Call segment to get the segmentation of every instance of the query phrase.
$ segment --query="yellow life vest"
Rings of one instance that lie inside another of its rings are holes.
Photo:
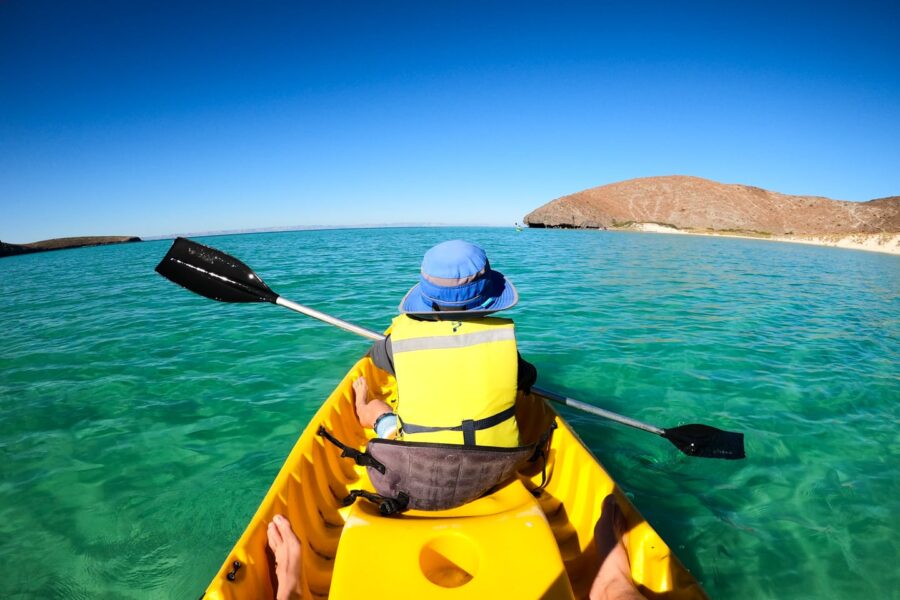
[[[519,446],[519,434],[514,414],[517,384],[518,359],[513,322],[508,319],[490,317],[466,320],[418,320],[401,314],[394,319],[391,331],[392,350],[399,395],[398,413],[401,423],[400,439],[404,441],[507,447]]]

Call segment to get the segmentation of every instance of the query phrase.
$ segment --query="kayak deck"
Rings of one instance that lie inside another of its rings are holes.
[[[541,464],[531,465],[490,494],[461,507],[444,511],[408,511],[398,516],[382,517],[375,506],[361,498],[347,508],[341,502],[354,489],[372,489],[364,468],[340,456],[340,450],[315,434],[320,424],[350,446],[363,447],[371,433],[359,426],[354,409],[352,383],[360,374],[366,376],[372,396],[396,403],[395,379],[375,368],[367,356],[358,361],[307,425],[254,516],[207,589],[204,598],[224,599],[274,597],[274,561],[267,547],[266,526],[277,512],[287,516],[302,544],[302,585],[304,598],[355,598],[364,594],[371,597],[460,598],[506,597],[519,598],[586,598],[597,569],[593,535],[603,499],[612,492],[629,525],[626,540],[633,580],[645,596],[678,599],[707,598],[701,587],[619,489],[566,423],[540,397],[519,395],[517,415],[522,441],[533,441],[556,419],[546,470],[548,483],[537,499],[530,491],[541,485]],[[235,560],[242,564],[235,572]]]

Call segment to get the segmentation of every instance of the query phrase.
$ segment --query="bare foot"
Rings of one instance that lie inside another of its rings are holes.
[[[643,599],[632,581],[629,559],[623,540],[627,526],[624,517],[616,504],[615,497],[611,494],[603,500],[601,515],[595,527],[595,541],[597,549],[599,568],[589,594],[591,600],[622,600]]]
[[[275,557],[277,583],[276,600],[297,600],[301,598],[300,582],[301,570],[301,543],[294,533],[288,520],[280,514],[276,514],[267,529],[268,543]]]

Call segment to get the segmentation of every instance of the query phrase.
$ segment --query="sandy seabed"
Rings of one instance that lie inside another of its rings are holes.
[[[720,233],[683,230],[655,223],[635,223],[624,230],[685,235],[698,235],[752,239],[817,245],[878,252],[896,255],[900,255],[900,233],[870,233],[848,234],[799,235],[781,236],[765,236],[743,235],[732,233]]]

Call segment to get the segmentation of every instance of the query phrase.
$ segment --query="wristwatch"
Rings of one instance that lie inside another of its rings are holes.
[[[393,411],[386,411],[380,415],[376,418],[373,424],[373,429],[379,437],[385,438],[389,437],[386,435],[393,432],[390,431],[384,433],[386,434],[382,436],[382,432],[379,431],[379,427],[382,421],[389,417],[393,417],[396,421],[397,417]],[[393,431],[396,431],[397,427],[396,422],[393,427]]]

